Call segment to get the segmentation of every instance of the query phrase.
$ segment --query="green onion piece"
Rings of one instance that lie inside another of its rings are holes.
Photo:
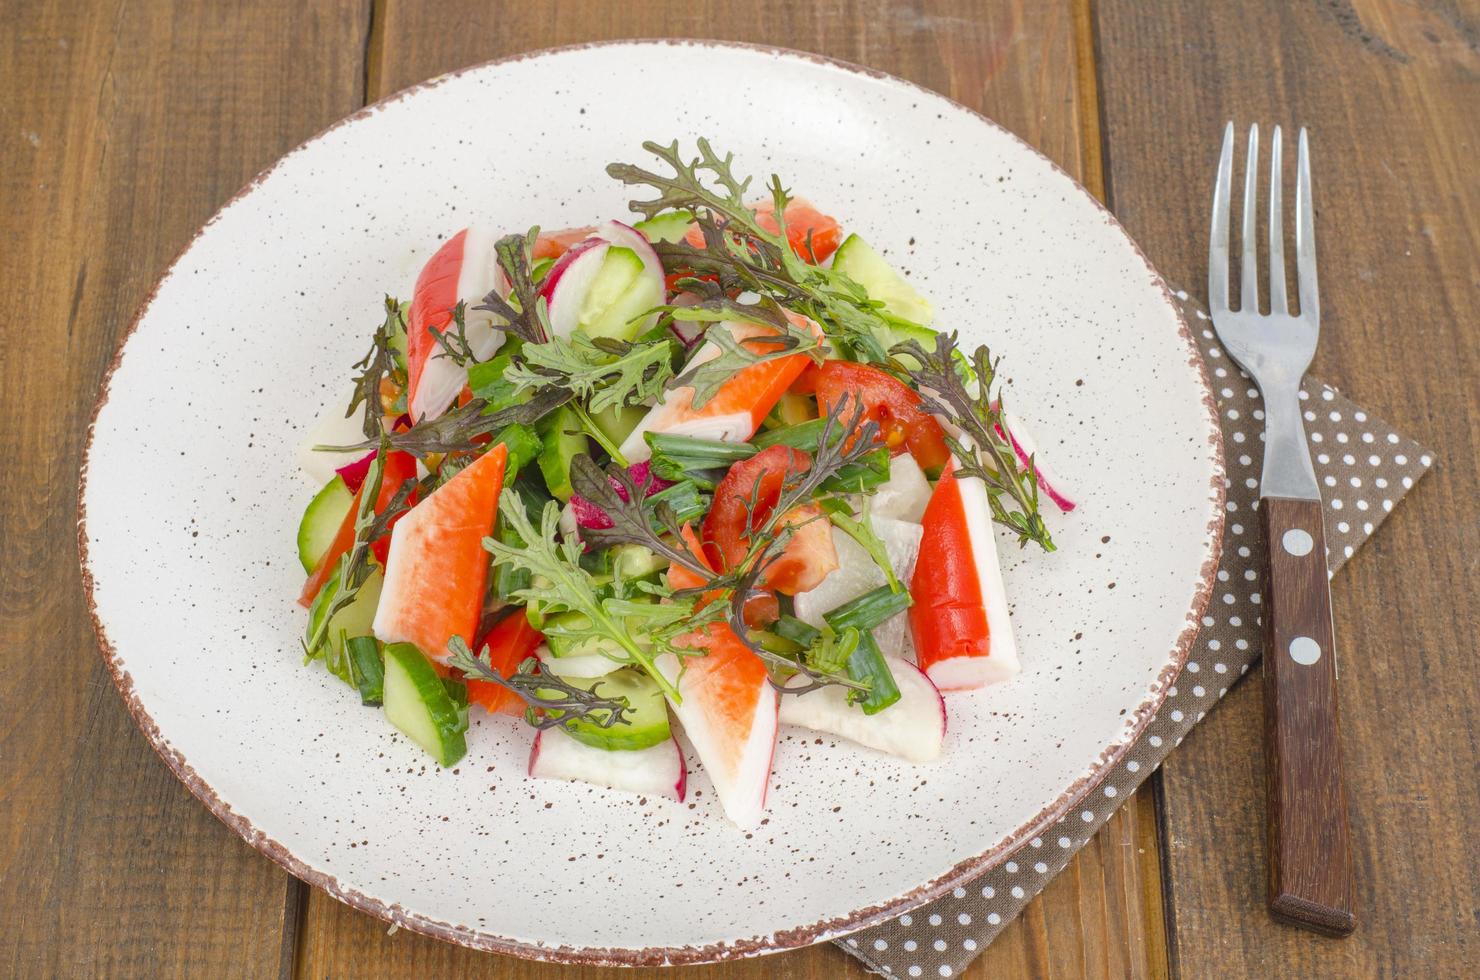
[[[647,432],[644,437],[653,451],[649,463],[652,472],[664,479],[677,481],[691,479],[707,489],[713,489],[719,479],[732,464],[756,454],[756,448],[748,443],[738,443],[663,433]]]
[[[508,447],[508,454],[503,483],[508,486],[515,478],[520,470],[538,458],[542,448],[542,440],[534,427],[520,423],[514,423],[498,431],[493,438],[493,445],[503,444]]]
[[[824,620],[836,631],[841,632],[850,627],[863,632],[871,630],[912,605],[912,599],[907,591],[895,592],[887,585],[876,588],[842,604],[824,615]]]
[[[835,474],[822,483],[822,489],[833,492],[871,492],[888,480],[890,476],[890,454],[887,447],[881,446],[857,462],[841,467]]]
[[[850,679],[867,685],[867,691],[850,691],[848,696],[851,703],[860,704],[865,714],[872,715],[882,711],[900,699],[901,694],[889,668],[870,631],[859,630],[858,643],[846,665],[846,672]]]
[[[775,428],[754,436],[752,442],[757,450],[768,448],[773,445],[783,445],[811,452],[815,451],[819,443],[826,420],[819,418],[792,425]]]
[[[771,628],[774,633],[784,639],[804,648],[809,648],[818,642],[822,635],[820,631],[808,624],[793,616],[783,614]]]
[[[349,638],[343,641],[347,656],[351,678],[360,694],[363,706],[378,706],[382,704],[384,683],[384,666],[379,644],[373,636],[366,635]]]

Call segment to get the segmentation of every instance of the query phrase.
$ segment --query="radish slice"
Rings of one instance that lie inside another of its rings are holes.
[[[504,343],[504,332],[494,329],[492,312],[474,309],[490,291],[506,292],[509,286],[497,266],[495,247],[498,235],[489,228],[474,225],[454,235],[429,259],[419,275],[407,317],[408,340],[409,408],[412,419],[436,418],[448,408],[466,383],[467,371],[448,357],[429,332],[433,328],[443,333],[453,328],[451,314],[458,301],[465,303],[464,320],[467,341],[477,360],[486,360]]]
[[[1031,468],[1036,472],[1038,485],[1041,491],[1064,513],[1072,512],[1076,506],[1074,502],[1055,489],[1054,484],[1057,479],[1052,480],[1044,464],[1035,458],[1036,446],[1028,435],[1018,419],[1003,411],[1002,415],[1006,430],[1005,434],[1025,471]],[[998,433],[1003,435],[1003,426],[998,426]]]
[[[354,493],[358,491],[368,473],[370,467],[377,455],[377,451],[373,450],[363,457],[353,462],[337,468],[335,472],[339,475],[350,491]]]
[[[824,625],[824,615],[846,602],[887,583],[884,574],[866,550],[843,531],[833,528],[832,540],[839,566],[828,574],[815,589],[797,594],[794,598],[795,613],[798,618],[819,629]],[[875,533],[882,541],[897,578],[904,583],[910,582],[920,550],[922,525],[873,515],[872,522]],[[876,643],[886,656],[904,657],[909,649],[909,634],[907,613],[900,613],[876,627],[873,632]],[[891,465],[896,466],[909,456],[896,457]]]
[[[926,510],[919,556],[910,589],[917,602],[908,611],[918,664],[941,691],[976,688],[1007,679],[1021,671],[999,566],[987,492],[980,478],[955,478],[956,461],[950,461]]]
[[[599,529],[605,529],[614,526],[610,516],[593,503],[577,494],[573,494],[568,505],[577,526]],[[630,466],[628,473],[634,484],[643,491],[644,498],[674,485],[671,481],[665,480],[651,473],[649,461],[643,461]],[[609,476],[609,481],[614,491],[624,500],[628,500],[626,488],[621,482]]]
[[[578,325],[583,301],[602,269],[606,254],[612,244],[599,238],[588,238],[569,249],[550,269],[539,292],[547,301],[551,328],[554,336],[569,337]]]
[[[581,743],[558,727],[537,732],[531,748],[528,772],[531,777],[583,782],[636,794],[669,797],[682,802],[686,794],[686,767],[682,751],[675,738],[645,749],[622,751],[605,750]]]
[[[868,716],[858,707],[847,703],[847,690],[833,684],[802,694],[782,695],[779,716],[781,722],[841,737],[867,747],[915,762],[932,761],[941,755],[947,724],[945,703],[934,683],[913,664],[895,657],[885,657],[887,663],[901,694],[900,700],[878,714]],[[805,686],[807,680],[799,674],[789,682],[789,686]]]
[[[649,282],[649,290],[661,303],[666,294],[665,277],[661,260],[645,235],[631,226],[617,220],[608,220],[597,227],[596,236],[615,246],[630,249],[637,254],[644,267],[643,275]],[[654,312],[644,320],[636,333],[641,335],[656,325],[659,314]]]
[[[321,487],[335,476],[339,468],[353,458],[347,453],[316,451],[313,447],[321,445],[330,446],[352,445],[364,441],[360,412],[346,418],[345,408],[351,401],[352,393],[346,391],[342,398],[333,399],[319,418],[312,423],[306,431],[298,451],[298,462],[308,482],[316,488]]]
[[[869,503],[869,514],[876,518],[889,518],[918,524],[922,518],[931,494],[931,487],[922,470],[911,454],[903,453],[892,458],[890,464],[890,478],[879,487]]]

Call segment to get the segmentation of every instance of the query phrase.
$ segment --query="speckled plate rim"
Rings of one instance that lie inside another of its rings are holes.
[[[694,965],[768,954],[813,945],[876,925],[935,899],[1000,863],[1006,856],[1080,803],[1137,743],[1184,666],[1210,598],[1223,543],[1225,512],[1225,455],[1211,379],[1190,330],[1167,285],[1125,229],[1103,203],[1053,161],[1000,124],[934,90],[881,71],[815,53],[769,45],[703,39],[633,38],[544,48],[478,63],[418,83],[357,110],[296,146],[250,180],[211,216],[179,251],[145,297],[120,340],[99,384],[78,478],[77,541],[83,589],[98,646],[112,678],[133,719],[164,763],[206,808],[246,842],[293,875],[346,904],[399,927],[471,948],[532,959],[588,966]],[[899,85],[943,100],[1004,135],[1069,181],[1129,243],[1175,318],[1190,368],[1202,393],[1208,444],[1212,449],[1206,551],[1187,620],[1148,695],[1136,709],[1124,735],[1106,747],[1088,773],[1070,785],[1056,801],[988,851],[961,862],[943,874],[887,902],[780,932],[704,946],[630,948],[557,946],[528,943],[433,919],[343,885],[332,875],[308,865],[231,808],[168,741],[138,697],[98,614],[87,546],[85,493],[97,419],[108,401],[113,377],[128,343],[182,258],[211,226],[287,161],[331,132],[374,114],[385,106],[479,69],[574,51],[628,45],[662,45],[740,49],[807,61]]]

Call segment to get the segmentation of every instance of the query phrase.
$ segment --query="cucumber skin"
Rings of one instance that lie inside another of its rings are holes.
[[[587,439],[574,412],[568,406],[561,406],[538,423],[543,445],[537,462],[552,496],[563,504],[568,502],[574,491],[570,481],[570,466],[575,456],[588,450]]]
[[[312,573],[318,561],[334,537],[353,503],[354,497],[341,477],[336,475],[319,490],[307,506],[301,518],[296,540],[300,559],[306,573]]]
[[[655,682],[645,675],[632,670],[620,670],[606,676],[587,680],[566,679],[569,683],[595,690],[603,696],[623,696],[634,711],[624,714],[624,719],[606,728],[581,718],[570,719],[562,726],[572,738],[595,748],[611,751],[627,751],[644,749],[671,739],[671,730],[666,703]]]
[[[355,687],[340,636],[358,636],[370,633],[383,582],[383,573],[377,568],[370,573],[351,602],[332,617],[325,635],[325,642],[332,648],[324,657],[326,668],[337,677]],[[339,573],[336,569],[311,605],[304,637],[305,642],[316,633],[323,616],[339,587]]]
[[[385,646],[384,712],[391,724],[426,751],[443,767],[451,767],[466,754],[467,715],[465,705],[461,710],[441,677],[418,647],[408,643],[396,643]]]

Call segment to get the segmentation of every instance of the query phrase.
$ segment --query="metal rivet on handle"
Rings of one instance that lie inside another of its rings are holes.
[[[1286,531],[1281,538],[1281,543],[1285,551],[1292,556],[1301,557],[1307,555],[1312,551],[1314,543],[1313,538],[1307,531],[1297,528],[1293,528]]]
[[[1307,666],[1315,664],[1321,657],[1321,647],[1314,639],[1304,636],[1296,636],[1289,644],[1289,654],[1296,663]]]

